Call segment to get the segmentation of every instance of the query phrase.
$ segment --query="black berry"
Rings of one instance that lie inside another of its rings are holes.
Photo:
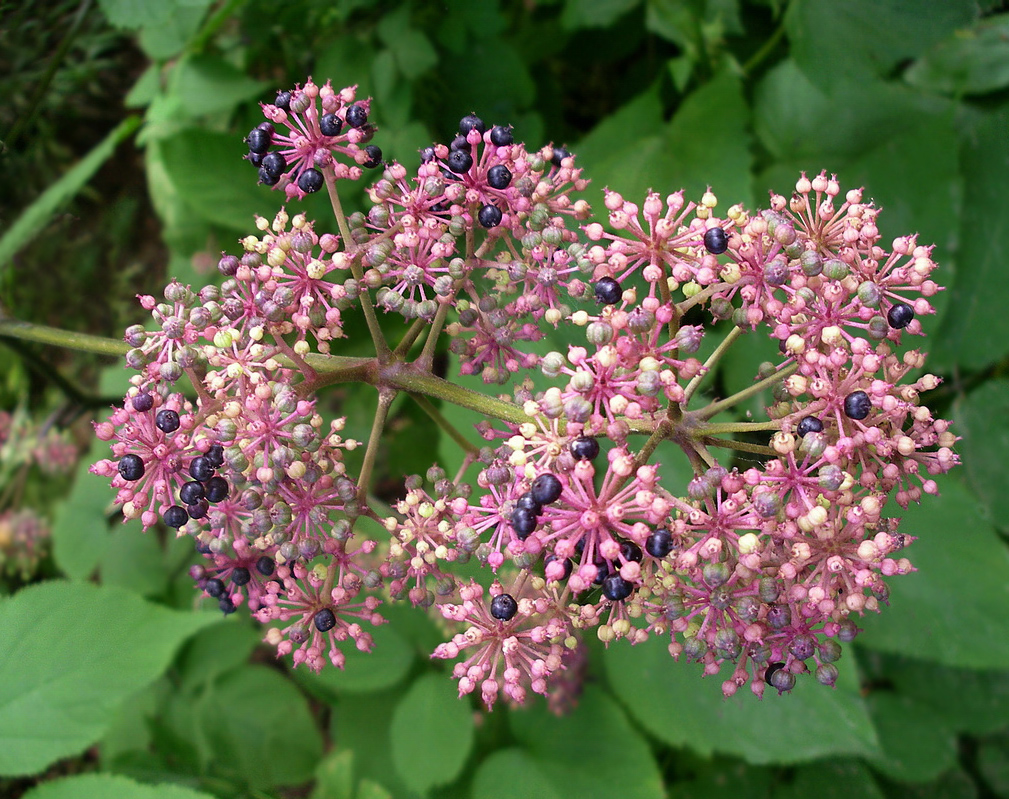
[[[340,135],[342,131],[343,123],[337,115],[333,113],[327,113],[320,118],[320,130],[323,135],[333,137]]]
[[[514,140],[512,126],[495,126],[491,129],[490,138],[492,143],[496,146],[506,146],[512,144]]]
[[[202,499],[197,502],[186,506],[186,510],[189,516],[194,519],[201,519],[206,517],[209,511],[209,503],[204,499]]]
[[[449,153],[446,163],[449,170],[454,173],[461,174],[468,172],[473,163],[472,156],[468,153],[460,150],[456,150]]]
[[[778,690],[779,694],[790,691],[794,688],[796,682],[796,678],[794,674],[782,667],[776,670],[772,673],[768,682],[771,686]]]
[[[232,570],[231,579],[236,586],[245,586],[251,579],[251,575],[248,569],[244,567],[237,567]]]
[[[145,472],[145,466],[142,458],[134,454],[127,454],[122,457],[118,464],[118,470],[123,479],[129,481],[135,481],[141,479]]]
[[[469,131],[474,129],[483,134],[486,128],[484,123],[479,117],[474,114],[469,114],[461,119],[459,125],[459,131],[461,135],[465,136]]]
[[[559,479],[554,475],[550,473],[544,473],[535,478],[531,486],[530,493],[535,501],[542,505],[550,504],[554,502],[561,496],[562,490],[562,485]]]
[[[346,114],[346,121],[349,126],[355,128],[359,128],[365,125],[368,119],[368,110],[362,105],[358,104],[354,104],[347,109]]]
[[[137,411],[142,412],[146,412],[152,409],[154,403],[153,396],[149,393],[143,392],[133,397],[132,402],[133,408]]]
[[[219,598],[225,593],[225,585],[223,581],[218,578],[211,578],[205,583],[204,590],[212,597]]]
[[[265,555],[258,559],[255,566],[257,571],[264,576],[270,576],[274,573],[275,567],[275,563],[273,559]]]
[[[251,153],[263,155],[267,152],[272,142],[272,136],[269,132],[257,127],[252,130],[245,139]]]
[[[812,416],[808,416],[801,419],[797,426],[796,431],[797,435],[801,438],[811,432],[818,433],[823,431],[823,425],[821,421]]]
[[[603,277],[593,285],[596,302],[605,305],[614,305],[620,302],[623,292],[619,283],[614,279],[610,277]]]
[[[166,525],[176,529],[181,528],[189,520],[189,516],[185,509],[177,505],[173,505],[164,511],[163,516]]]
[[[261,167],[258,171],[258,179],[259,183],[268,186],[274,186],[279,182],[280,174],[276,175],[270,174],[265,168]]]
[[[219,443],[212,444],[204,455],[215,469],[223,465],[224,461],[224,450],[223,445]]]
[[[859,390],[852,393],[845,397],[844,402],[844,411],[847,416],[854,420],[860,420],[864,419],[869,415],[872,406],[871,401],[866,392]]]
[[[225,615],[229,615],[237,610],[230,596],[225,595],[220,598],[218,604],[220,609]]]
[[[895,329],[902,329],[908,326],[915,317],[915,313],[911,306],[905,303],[895,303],[890,309],[887,315],[887,319],[891,327]]]
[[[503,621],[507,621],[514,617],[518,609],[517,601],[510,595],[505,592],[494,597],[490,606],[490,613],[496,619]]]
[[[587,436],[580,436],[573,441],[570,446],[571,452],[576,459],[583,460],[593,460],[599,455],[600,449],[599,443],[595,438]]]
[[[421,163],[428,163],[434,160],[436,156],[435,151],[433,146],[429,146],[419,150],[420,159]]]
[[[724,229],[720,227],[715,227],[707,230],[703,236],[704,245],[708,252],[716,255],[724,253],[727,249],[728,245],[728,237]]]
[[[483,206],[480,210],[478,215],[478,219],[481,225],[486,228],[491,228],[495,227],[501,223],[503,215],[500,209],[493,205],[488,204]]]
[[[158,412],[155,418],[155,423],[158,428],[166,433],[171,433],[179,429],[181,423],[179,415],[175,410],[164,409]]]
[[[785,662],[776,662],[768,665],[764,673],[764,681],[770,683],[774,674],[785,666]]]
[[[618,573],[613,573],[605,577],[602,582],[602,593],[605,598],[612,601],[622,601],[631,595],[634,587],[632,583],[622,578]]]
[[[324,179],[321,172],[313,167],[309,167],[302,172],[298,179],[297,184],[300,189],[306,193],[314,193],[319,191],[324,184]]]
[[[264,156],[261,168],[269,176],[275,178],[279,178],[287,168],[286,158],[280,152],[270,152]]]
[[[289,110],[291,98],[292,96],[290,91],[282,91],[277,94],[274,104],[277,108],[287,111]]]
[[[526,492],[519,497],[515,505],[516,509],[522,508],[531,512],[536,516],[539,516],[542,511],[542,504],[535,499],[531,492]]]
[[[642,561],[643,555],[641,548],[633,542],[628,540],[623,540],[620,545],[621,556],[625,562],[629,561],[638,562]]]
[[[364,150],[368,158],[364,163],[363,166],[370,169],[379,166],[382,162],[382,149],[376,145],[367,145]]]
[[[561,167],[563,159],[570,157],[570,153],[566,148],[560,147],[555,147],[553,150],[553,154],[550,162],[556,167]]]
[[[336,616],[330,608],[324,608],[315,614],[313,621],[318,631],[324,633],[332,629],[336,626]]]
[[[190,476],[195,480],[201,482],[206,482],[213,476],[215,470],[208,456],[197,456],[191,463],[189,470]]]
[[[205,497],[209,503],[216,503],[220,502],[226,498],[229,492],[229,485],[226,479],[219,476],[215,476],[206,481],[204,485],[205,493]]]
[[[511,515],[510,520],[513,529],[520,540],[525,540],[535,530],[537,523],[536,515],[530,510],[523,508],[516,508]]]
[[[459,135],[453,139],[449,146],[450,151],[461,151],[469,153],[473,150],[467,139],[464,135]]]
[[[645,549],[650,556],[657,558],[663,558],[669,554],[673,549],[673,540],[670,531],[666,529],[659,529],[650,534],[646,540]]]
[[[179,492],[179,497],[183,504],[190,505],[198,503],[205,495],[205,489],[203,484],[197,481],[184,483]]]
[[[499,164],[490,168],[487,173],[487,181],[489,186],[495,189],[505,189],[510,183],[512,179],[512,174],[508,168],[503,164]]]

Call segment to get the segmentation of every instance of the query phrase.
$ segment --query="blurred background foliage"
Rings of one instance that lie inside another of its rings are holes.
[[[672,663],[661,644],[591,651],[577,708],[556,718],[543,705],[489,715],[456,695],[444,665],[427,659],[442,633],[420,613],[394,607],[370,657],[350,655],[345,673],[294,673],[259,647],[257,627],[194,608],[189,545],[118,523],[107,487],[86,468],[105,448],[91,445],[89,421],[122,394],[126,372],[96,356],[0,338],[0,571],[6,594],[32,584],[0,604],[0,794],[12,797],[423,797],[791,797],[1009,797],[1009,494],[1001,467],[1009,445],[1009,282],[1005,278],[1009,253],[1009,10],[993,0],[294,0],[85,0],[0,3],[0,316],[114,337],[141,317],[134,296],[158,292],[169,277],[197,284],[214,278],[216,259],[281,204],[243,161],[242,137],[260,118],[257,103],[309,76],[370,95],[384,156],[416,167],[419,147],[451,138],[465,113],[512,125],[528,145],[567,144],[593,182],[587,197],[598,209],[605,186],[639,202],[646,190],[716,191],[723,209],[736,202],[755,208],[770,189],[787,194],[801,171],[838,173],[843,188],[862,186],[881,208],[884,238],[912,232],[933,243],[945,292],[927,321],[929,368],[946,380],[926,401],[956,424],[964,466],[941,484],[943,496],[907,511],[904,530],[920,538],[908,553],[921,571],[892,583],[891,608],[865,622],[834,691],[804,682],[788,697],[722,699],[717,680],[701,681],[698,667]],[[747,335],[726,360],[714,388],[727,392],[746,386],[773,344]],[[425,470],[430,446],[385,452],[382,477],[395,489],[405,473]],[[353,425],[369,425],[373,396],[346,388],[332,399]],[[397,437],[442,448],[437,434],[406,406],[395,422]],[[328,208],[316,196],[303,204],[325,230]],[[361,208],[360,186],[343,203]]]

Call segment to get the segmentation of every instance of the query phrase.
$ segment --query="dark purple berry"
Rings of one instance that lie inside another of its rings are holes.
[[[251,575],[248,569],[244,567],[237,567],[232,570],[231,579],[236,586],[245,586],[251,579]]]
[[[152,409],[154,403],[153,396],[149,393],[143,392],[132,397],[132,405],[135,410],[139,412],[146,412]]]
[[[216,469],[223,465],[224,461],[224,447],[219,442],[211,445],[205,454],[205,456],[212,466]]]
[[[499,164],[490,168],[487,173],[487,182],[490,187],[501,190],[506,188],[510,183],[512,179],[512,174],[508,168],[503,164]]]
[[[553,154],[550,162],[556,167],[561,167],[563,160],[571,155],[567,149],[562,147],[555,147],[553,150]]]
[[[322,173],[313,167],[309,167],[302,172],[298,179],[297,184],[300,189],[308,194],[318,192],[324,184],[324,179]]]
[[[274,125],[269,121],[264,121],[258,124],[257,128],[266,132],[272,137],[275,131]]]
[[[215,577],[207,580],[204,589],[209,596],[216,598],[221,597],[225,592],[226,588],[224,582],[220,579]]]
[[[472,156],[466,152],[457,150],[449,153],[446,163],[449,170],[454,173],[461,174],[468,172],[473,163]]]
[[[288,112],[292,95],[290,91],[282,91],[277,94],[274,105],[278,108]]]
[[[218,476],[214,476],[204,483],[205,497],[209,503],[217,503],[222,501],[228,496],[229,490],[229,484],[225,478]]]
[[[459,133],[464,136],[470,131],[474,129],[483,134],[486,128],[484,123],[479,117],[474,114],[469,114],[461,119],[459,125]]]
[[[262,155],[267,152],[272,143],[272,135],[267,131],[257,127],[252,130],[245,139],[251,153]]]
[[[319,122],[322,135],[332,137],[339,136],[342,131],[343,123],[341,119],[334,113],[327,113],[322,116]]]
[[[189,516],[185,509],[177,505],[173,505],[164,511],[163,516],[164,521],[167,526],[177,529],[182,527],[189,520]]]
[[[434,160],[436,156],[435,150],[433,146],[429,146],[419,150],[420,159],[421,163],[428,163]]]
[[[449,151],[462,151],[468,153],[472,152],[472,147],[464,135],[459,135],[453,139],[449,146]]]
[[[780,668],[772,673],[768,682],[771,686],[778,690],[779,694],[790,691],[794,688],[796,681],[796,676],[784,668]]]
[[[230,596],[226,595],[220,598],[218,602],[219,608],[226,616],[236,612],[236,607]]]
[[[508,621],[514,617],[518,609],[517,601],[510,595],[505,592],[494,597],[491,602],[490,609],[490,614],[496,619],[503,621]]]
[[[285,156],[278,152],[271,152],[264,156],[261,169],[270,177],[279,178],[287,168],[287,164]]]
[[[496,146],[506,146],[512,144],[514,140],[512,126],[495,126],[491,129],[490,138],[492,143]]]
[[[633,561],[634,562],[641,562],[643,555],[641,548],[633,542],[628,540],[623,540],[620,545],[620,552],[622,557],[625,562]]]
[[[483,206],[480,210],[478,216],[478,220],[482,226],[489,229],[495,227],[501,223],[503,215],[500,209],[493,205],[488,204]]]
[[[804,437],[807,433],[818,433],[823,431],[823,425],[821,421],[814,417],[810,416],[806,416],[801,419],[796,428],[796,433],[800,438]]]
[[[203,484],[196,481],[184,483],[179,492],[179,497],[183,504],[188,505],[194,505],[204,498],[205,494],[205,488]]]
[[[866,392],[860,390],[851,393],[844,398],[844,411],[847,416],[854,420],[861,420],[866,418],[869,414],[872,408],[872,404],[870,399]]]
[[[769,664],[765,670],[763,677],[765,682],[770,683],[774,674],[785,666],[785,662],[775,662],[770,664]]]
[[[614,279],[610,277],[603,277],[594,284],[594,292],[597,303],[605,305],[615,305],[621,301],[623,291],[619,283]]]
[[[261,167],[258,171],[258,182],[263,185],[270,186],[276,185],[279,181],[281,175],[271,175],[265,168]]]
[[[199,482],[207,482],[214,474],[214,468],[207,456],[197,456],[191,463],[189,470],[190,476],[195,480]]]
[[[674,548],[672,535],[668,529],[659,529],[650,534],[646,540],[645,549],[652,557],[659,558],[663,558],[669,554]]]
[[[313,621],[318,631],[324,633],[332,629],[336,626],[336,616],[330,608],[323,608],[314,615]]]
[[[368,158],[364,163],[363,166],[370,169],[379,166],[382,162],[382,149],[376,145],[367,145],[364,150]]]
[[[519,497],[515,504],[515,508],[522,508],[531,511],[535,516],[539,516],[542,511],[542,504],[536,501],[531,492],[526,492]]]
[[[710,254],[718,255],[723,253],[727,250],[728,244],[728,237],[724,229],[720,227],[715,227],[707,230],[703,237],[704,245]]]
[[[570,446],[571,452],[576,459],[583,460],[593,460],[599,455],[600,449],[599,443],[595,438],[587,436],[580,436],[573,441]]]
[[[209,503],[204,499],[202,499],[197,502],[186,506],[186,510],[189,516],[194,519],[201,519],[206,517],[209,511]]]
[[[597,573],[593,580],[593,584],[597,585],[601,585],[610,573],[610,563],[607,561],[602,561],[594,564],[597,568]]]
[[[353,128],[359,128],[365,125],[368,119],[368,111],[365,106],[358,104],[353,104],[346,111],[346,121],[349,126]]]
[[[890,309],[887,315],[887,319],[891,327],[895,329],[902,329],[908,326],[915,317],[915,313],[911,306],[905,303],[895,303]]]
[[[181,423],[179,415],[175,410],[163,409],[156,414],[155,421],[156,426],[165,433],[172,433],[179,429]]]
[[[250,152],[244,158],[253,166],[257,168],[261,167],[264,155]]]
[[[536,515],[530,510],[523,508],[517,508],[511,513],[510,521],[513,529],[520,540],[525,540],[535,530],[537,523]]]
[[[275,561],[268,556],[264,555],[258,559],[255,565],[257,571],[264,576],[271,577],[275,570]]]
[[[127,481],[136,481],[142,478],[145,472],[145,468],[144,461],[138,455],[132,454],[127,454],[122,457],[118,464],[118,470],[123,479]]]
[[[559,479],[554,475],[550,473],[544,473],[534,479],[530,489],[530,493],[535,501],[542,505],[550,504],[556,501],[561,495],[563,488]]]
[[[634,588],[633,583],[623,579],[618,573],[614,573],[607,576],[602,582],[602,593],[605,598],[611,601],[621,601],[630,596]]]

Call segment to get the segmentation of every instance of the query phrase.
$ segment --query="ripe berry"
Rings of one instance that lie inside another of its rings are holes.
[[[182,527],[189,520],[189,516],[185,509],[177,505],[173,505],[164,511],[163,516],[164,521],[167,526],[177,529]]]
[[[214,476],[204,483],[205,497],[209,503],[217,503],[222,501],[228,496],[229,490],[229,484],[225,478],[218,476]]]
[[[203,484],[196,481],[184,483],[179,492],[179,497],[183,504],[190,505],[198,503],[205,495],[205,489]]]
[[[512,179],[512,174],[508,168],[503,164],[499,164],[490,168],[487,173],[487,180],[490,187],[501,190],[506,188],[510,183]]]
[[[232,582],[237,586],[245,586],[251,579],[251,575],[248,569],[244,567],[237,567],[233,569],[231,576]]]
[[[421,163],[429,163],[435,159],[435,151],[433,146],[429,146],[419,150],[420,159]]]
[[[593,460],[599,455],[600,449],[599,443],[595,438],[587,436],[580,436],[573,441],[570,446],[571,452],[574,457],[579,460]]]
[[[614,279],[610,277],[603,277],[593,285],[596,302],[605,305],[615,305],[621,301],[623,291],[619,283]]]
[[[153,406],[153,396],[149,393],[145,392],[138,394],[132,398],[132,405],[134,409],[139,412],[148,412]]]
[[[531,486],[530,493],[535,501],[542,505],[550,504],[556,501],[561,495],[563,487],[559,479],[554,475],[550,473],[544,473],[535,478]]]
[[[343,122],[335,113],[327,113],[320,118],[320,130],[323,135],[333,137],[338,136],[342,132]]]
[[[703,239],[705,248],[712,254],[716,255],[724,253],[727,249],[728,243],[728,237],[724,229],[717,227],[706,230]]]
[[[288,91],[282,91],[277,94],[274,104],[277,108],[287,111],[289,110],[292,94]]]
[[[346,121],[349,126],[355,128],[359,128],[365,125],[368,119],[368,110],[362,105],[358,104],[354,104],[347,109],[346,114]]]
[[[276,185],[279,181],[280,175],[271,175],[265,168],[261,167],[258,171],[258,182],[263,185],[270,186]]]
[[[895,303],[888,312],[887,317],[890,326],[895,329],[902,329],[908,326],[915,317],[915,313],[911,306],[905,303]]]
[[[801,419],[796,428],[797,435],[801,438],[811,432],[818,433],[823,431],[823,425],[821,421],[811,416],[806,416]]]
[[[622,557],[625,562],[633,561],[634,562],[641,562],[643,555],[641,548],[633,542],[628,540],[623,540],[620,545],[620,552]]]
[[[785,662],[776,662],[768,665],[764,673],[764,681],[770,683],[773,675],[785,666]]]
[[[465,136],[470,130],[475,129],[482,134],[485,130],[485,124],[479,117],[474,114],[469,114],[461,119],[459,125],[459,131],[461,135]]]
[[[489,229],[497,226],[502,222],[503,215],[500,209],[493,205],[488,204],[483,206],[480,210],[478,216],[478,220],[482,226]]]
[[[555,147],[553,150],[553,154],[550,162],[556,167],[561,167],[563,159],[570,157],[570,153],[566,148],[560,147]]]
[[[307,193],[314,193],[320,190],[324,184],[324,179],[322,173],[315,168],[309,167],[302,172],[298,179],[297,184],[300,189]]]
[[[287,168],[286,158],[280,152],[271,152],[264,156],[261,169],[269,176],[275,178],[279,178]]]
[[[224,582],[217,577],[207,580],[203,590],[212,597],[218,598],[222,596],[226,590]]]
[[[506,146],[512,144],[514,140],[512,130],[512,126],[495,126],[491,129],[490,138],[492,143],[496,146]]]
[[[784,668],[780,668],[772,673],[768,682],[771,686],[778,690],[779,694],[790,691],[794,688],[796,681],[796,676]]]
[[[459,150],[470,154],[472,148],[467,139],[464,135],[459,135],[453,139],[449,146],[449,151],[454,151]]]
[[[163,409],[156,414],[155,421],[156,426],[165,433],[171,433],[177,430],[181,424],[179,415],[175,410]]]
[[[469,153],[459,150],[455,150],[450,153],[446,161],[447,166],[450,171],[457,174],[462,174],[468,172],[473,163],[472,157]]]
[[[216,443],[211,445],[205,454],[207,459],[215,469],[223,465],[224,461],[224,450],[223,445],[219,443]]]
[[[273,559],[265,555],[259,558],[256,563],[256,570],[264,576],[270,576],[274,573],[275,567],[275,563]]]
[[[194,519],[201,519],[206,517],[209,511],[209,503],[204,499],[202,499],[197,502],[186,506],[186,510],[189,516]]]
[[[379,166],[382,162],[382,149],[376,145],[367,145],[364,150],[369,159],[364,162],[363,166],[370,169]]]
[[[230,596],[221,596],[218,603],[220,610],[226,615],[236,612],[236,607]]]
[[[318,631],[324,633],[332,629],[336,626],[336,616],[330,608],[324,608],[315,614],[313,621]]]
[[[195,480],[201,482],[207,482],[214,474],[214,468],[207,456],[197,456],[191,463],[189,470],[191,477]]]
[[[252,130],[245,139],[251,153],[263,155],[267,152],[272,142],[272,136],[269,132],[257,127]]]
[[[503,621],[508,621],[514,617],[518,609],[517,601],[510,595],[505,592],[494,597],[490,606],[490,614],[496,619]]]
[[[542,511],[542,504],[535,499],[531,492],[526,492],[519,497],[515,504],[516,509],[521,508],[531,511],[535,516],[539,516]]]
[[[866,392],[859,390],[852,393],[845,397],[844,402],[844,411],[847,416],[854,420],[861,420],[866,418],[870,413],[872,406],[871,401]]]
[[[529,510],[524,508],[516,508],[511,515],[510,520],[513,529],[520,540],[525,540],[535,530],[537,523],[536,515]]]
[[[618,573],[607,575],[602,582],[602,593],[605,598],[611,601],[621,601],[630,596],[633,591],[633,583],[623,579]]]
[[[118,470],[123,479],[129,481],[135,481],[141,479],[145,472],[145,466],[142,458],[134,454],[127,454],[122,457],[118,464]]]
[[[651,557],[660,558],[664,558],[674,549],[672,535],[668,529],[659,529],[650,534],[646,540],[645,549]]]

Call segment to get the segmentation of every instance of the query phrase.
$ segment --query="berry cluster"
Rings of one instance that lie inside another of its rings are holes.
[[[640,205],[606,190],[604,220],[594,222],[574,156],[553,145],[529,152],[508,127],[465,116],[452,143],[424,148],[415,172],[393,161],[369,190],[369,211],[344,216],[335,184],[379,163],[366,99],[309,82],[263,107],[268,120],[245,139],[262,181],[296,199],[327,185],[339,230],[319,235],[304,215],[281,211],[218,263],[224,282],[195,292],[173,282],[162,301],[140,298],[158,325],[128,329],[128,365],[139,371],[123,406],[97,428],[115,456],[93,467],[113,480],[125,517],[165,523],[192,537],[208,563],[191,571],[196,583],[228,613],[247,603],[277,651],[313,668],[343,663],[346,642],[368,651],[382,600],[408,600],[464,628],[433,653],[452,660],[461,695],[478,689],[485,703],[524,701],[530,689],[564,708],[576,694],[586,630],[607,642],[664,638],[672,656],[702,662],[708,675],[730,668],[721,690],[787,691],[804,672],[832,686],[843,644],[858,633],[853,617],[887,602],[886,578],[913,570],[902,549],[914,540],[882,513],[891,496],[903,507],[937,491],[933,477],[955,466],[954,434],[919,400],[939,379],[919,372],[925,357],[902,346],[904,335],[920,336],[936,290],[930,249],[905,236],[884,247],[875,224],[880,211],[824,174],[799,180],[790,198],[772,194],[765,211],[733,206],[720,218],[717,196],[649,193]],[[374,469],[394,398],[406,392],[466,451],[463,467],[452,477],[439,466],[405,479],[403,495],[389,506],[371,496]],[[317,398],[330,384],[367,382],[379,391],[374,423],[359,468],[347,466],[343,419],[327,419]],[[778,360],[754,366],[754,385],[731,398],[699,400],[701,383],[737,338],[761,333],[778,341]],[[363,315],[375,355],[361,358],[333,354],[350,308]],[[499,398],[473,392],[434,375],[435,355],[448,349],[458,372],[512,389]],[[774,399],[764,420],[715,422],[725,411],[767,388]],[[664,479],[660,445],[678,444],[694,471],[686,486]],[[480,411],[477,439],[451,425],[427,397]],[[572,337],[566,352],[533,353],[530,343],[563,324]],[[460,581],[456,567],[473,560],[488,569],[487,581]],[[693,356],[711,333],[723,337],[705,362]],[[185,374],[196,392],[189,400],[172,385]]]

